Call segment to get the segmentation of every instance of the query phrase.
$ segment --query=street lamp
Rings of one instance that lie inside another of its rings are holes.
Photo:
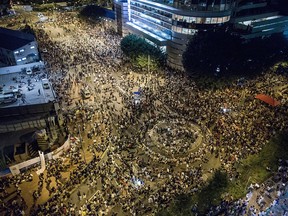
[[[78,130],[80,141],[81,147],[83,152],[83,156],[85,163],[87,163],[84,150],[82,141],[82,137],[80,131],[80,125],[78,125]]]

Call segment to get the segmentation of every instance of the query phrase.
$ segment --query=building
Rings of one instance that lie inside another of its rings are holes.
[[[31,34],[26,33],[19,31],[4,28],[0,28],[0,63],[5,66],[21,65],[34,62],[39,61],[38,45],[37,44],[35,37]]]
[[[37,71],[33,71],[32,75],[25,72],[11,72],[4,74],[0,74],[0,171],[7,168],[7,164],[19,163],[23,160],[39,156],[38,149],[44,152],[49,151],[62,141],[65,132],[62,129],[63,119],[60,110],[52,84],[46,78],[46,73],[44,68],[41,68]],[[15,66],[10,67],[20,67]]]
[[[215,28],[220,25],[229,25],[235,33],[239,34],[244,38],[248,39],[257,37],[268,36],[274,33],[283,32],[288,26],[288,17],[280,14],[277,0],[272,1],[268,0],[115,0],[115,6],[117,27],[117,31],[123,36],[129,33],[141,35],[163,49],[167,54],[167,61],[168,65],[176,69],[182,70],[182,55],[186,48],[187,43],[192,36],[198,31],[210,28]]]

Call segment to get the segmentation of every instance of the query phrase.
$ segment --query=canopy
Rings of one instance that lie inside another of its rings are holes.
[[[272,106],[276,106],[280,104],[280,102],[276,100],[271,97],[264,94],[259,94],[254,97],[262,101],[263,101],[268,104]]]

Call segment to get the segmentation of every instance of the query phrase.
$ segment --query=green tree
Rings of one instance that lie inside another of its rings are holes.
[[[228,184],[228,180],[227,173],[219,170],[217,170],[209,181],[206,187],[203,187],[199,194],[197,194],[198,204],[198,210],[202,213],[206,213],[209,209],[211,207],[217,205],[219,205],[221,201],[221,196],[227,189]]]
[[[146,41],[144,39],[137,36],[133,34],[129,34],[121,40],[121,44],[120,45],[122,50],[124,54],[133,59],[134,59],[141,54],[147,54],[148,45]]]
[[[123,38],[120,45],[123,52],[123,53],[134,61],[139,63],[140,67],[141,66],[145,68],[148,62],[147,59],[149,54],[151,59],[151,60],[149,64],[151,64],[151,69],[156,65],[163,65],[165,61],[165,56],[159,47],[154,46],[146,41],[145,39],[140,37],[133,34],[130,34]]]
[[[147,72],[149,67],[149,70],[154,71],[157,69],[157,63],[155,59],[153,57],[149,59],[148,54],[147,56],[145,55],[139,55],[136,59],[136,64],[140,66],[143,69],[147,69]]]

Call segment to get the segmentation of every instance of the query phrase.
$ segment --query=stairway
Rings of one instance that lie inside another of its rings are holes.
[[[33,143],[28,144],[27,148],[29,156],[32,158],[34,158],[38,156],[38,152],[39,148],[37,144],[37,142],[33,142]]]
[[[4,152],[0,151],[0,170],[3,170],[7,168],[6,161],[5,163],[5,159],[2,153]]]

